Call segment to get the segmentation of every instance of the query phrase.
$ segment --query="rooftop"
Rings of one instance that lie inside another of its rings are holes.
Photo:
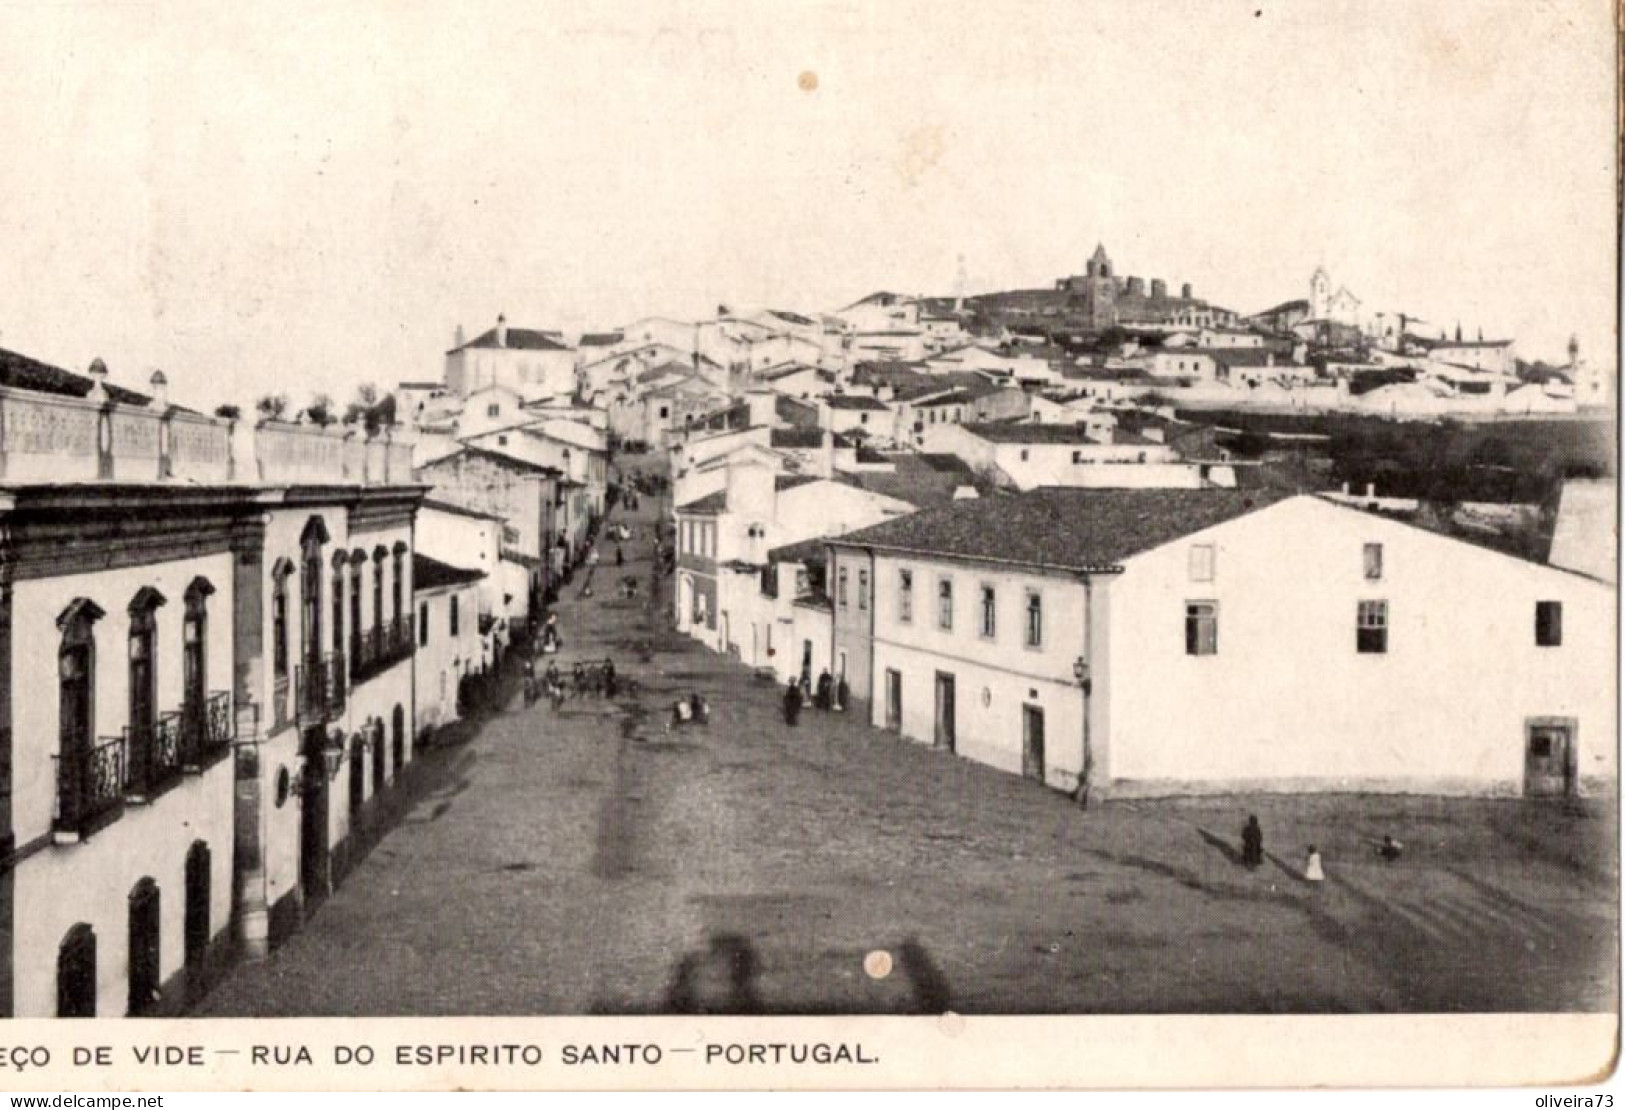
[[[676,507],[674,511],[687,514],[714,515],[724,512],[727,508],[726,489],[713,492],[695,500]],[[790,475],[780,474],[775,477],[775,491],[781,492],[817,481],[827,480],[809,475]]]
[[[607,333],[585,333],[580,337],[579,346],[585,347],[600,346],[611,346],[621,342],[625,336],[619,332],[611,332]]]
[[[962,425],[964,430],[985,440],[996,443],[1037,444],[1095,444],[1100,442],[1090,434],[1084,424],[1001,423],[969,423]]]
[[[413,558],[412,580],[414,592],[475,582],[486,576],[482,571],[456,567],[414,551]]]
[[[497,328],[489,329],[474,339],[446,353],[453,354],[466,349],[477,348],[552,351],[563,351],[571,349],[559,340],[559,333],[510,327],[506,329],[505,343],[497,343]]]
[[[442,500],[427,498],[422,503],[423,508],[435,510],[476,519],[496,521],[505,519],[498,515],[474,509]]]
[[[887,411],[887,406],[872,396],[840,394],[830,396],[826,399],[830,408],[840,410],[848,410]]]
[[[0,349],[0,386],[66,396],[83,397],[87,395],[95,383],[93,378],[56,367],[12,351]],[[148,396],[108,382],[105,386],[109,399],[127,405],[145,405],[151,400]]]
[[[1022,495],[989,497],[932,508],[832,539],[833,543],[1086,572],[1116,572],[1127,558],[1264,507],[1281,498],[1265,492],[1216,489],[1083,489],[1047,487]]]

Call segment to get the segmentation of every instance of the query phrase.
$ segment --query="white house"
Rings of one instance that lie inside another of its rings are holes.
[[[572,393],[576,382],[576,352],[564,342],[560,333],[508,327],[505,317],[499,316],[496,326],[468,342],[447,352],[444,377],[448,390],[467,396],[493,384],[518,392],[543,395]]]
[[[925,450],[958,455],[978,473],[1001,478],[1016,489],[1027,490],[1043,486],[1148,487],[1195,487],[1204,484],[1206,476],[1200,466],[1183,462],[1177,447],[1113,426],[1101,437],[1103,422],[1069,424],[1001,423],[927,425],[923,442]]]
[[[874,557],[873,722],[986,763],[1097,797],[1239,791],[1363,791],[1485,794],[1570,794],[1611,787],[1616,778],[1612,586],[1303,494],[1276,501],[1255,492],[1211,490],[1046,490],[934,509],[831,540],[837,551],[870,551]]]
[[[417,553],[413,563],[414,604],[417,640],[415,674],[417,709],[416,729],[418,737],[459,720],[459,691],[464,678],[481,673],[495,661],[480,627],[480,586],[487,576],[480,571],[451,565]]]

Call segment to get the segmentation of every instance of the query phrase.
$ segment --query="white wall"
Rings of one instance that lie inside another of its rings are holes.
[[[1074,662],[1084,654],[1084,589],[1077,580],[957,562],[876,555],[875,632],[871,722],[883,728],[886,715],[885,670],[896,669],[902,677],[902,734],[921,743],[933,743],[935,728],[935,675],[939,671],[955,676],[957,753],[1016,774],[1022,770],[1022,705],[1031,703],[1045,712],[1047,784],[1071,791],[1082,767],[1082,692],[1073,674]],[[1041,596],[1043,609],[1043,644],[1031,649],[1025,643],[1025,606],[1029,590]],[[938,583],[945,577],[953,581],[953,628],[945,631],[938,624]],[[997,616],[993,638],[982,636],[981,588],[986,584],[995,590]],[[913,619],[902,621],[899,599],[901,569],[913,570]]]
[[[457,689],[462,676],[481,670],[483,654],[478,628],[478,587],[473,583],[418,592],[415,596],[419,622],[416,658],[417,706],[417,731],[418,735],[457,721]],[[458,629],[455,637],[450,631],[450,609],[453,596],[458,600]],[[425,609],[427,613],[427,636],[423,629]]]
[[[1109,600],[1110,650],[1095,684],[1108,698],[1102,705],[1106,758],[1116,792],[1160,792],[1242,786],[1272,789],[1358,789],[1516,793],[1522,791],[1525,719],[1537,716],[1578,717],[1581,776],[1592,783],[1615,775],[1613,591],[1599,583],[1303,496],[1129,560],[1123,575],[1098,596]],[[1185,655],[1184,604],[1199,599],[1219,604],[1218,654]],[[1356,606],[1360,599],[1388,600],[1390,628],[1387,654],[1356,653]],[[1563,646],[1534,646],[1535,601],[1563,602]],[[1202,541],[1217,545],[1214,581],[1189,581],[1189,547]],[[1362,544],[1383,543],[1383,578],[1364,579]]]
[[[121,817],[80,844],[49,844],[56,786],[55,761],[60,741],[57,664],[58,616],[75,597],[88,597],[107,613],[96,625],[95,732],[98,737],[118,737],[128,722],[128,603],[140,588],[151,585],[168,599],[157,611],[157,710],[165,712],[181,707],[182,628],[185,590],[196,576],[206,577],[217,591],[208,600],[207,686],[210,692],[233,689],[233,580],[231,555],[223,554],[15,583],[12,604],[13,819],[18,847],[39,846],[17,865],[15,875],[15,937],[16,1015],[55,1016],[57,951],[68,930],[79,921],[91,925],[97,938],[98,1016],[122,1016],[127,1003],[127,897],[140,878],[153,877],[160,889],[162,980],[182,967],[185,856],[193,841],[203,840],[211,850],[210,933],[217,936],[230,922],[233,841],[232,760],[222,760],[198,776],[188,775],[148,805],[127,805]]]

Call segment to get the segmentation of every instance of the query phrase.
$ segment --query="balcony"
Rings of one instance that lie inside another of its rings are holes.
[[[334,652],[326,657],[327,675],[326,679],[327,711],[329,719],[337,717],[344,711],[348,686],[346,681],[345,656],[343,652]]]
[[[93,747],[83,750],[70,749],[52,758],[56,771],[56,787],[53,817],[53,835],[61,842],[77,842],[115,818],[122,809],[126,779],[125,742],[123,737],[102,737]]]
[[[130,802],[150,802],[179,780],[182,770],[182,715],[178,711],[160,714],[150,725],[130,725],[124,729],[126,781],[125,786]]]
[[[228,755],[235,732],[231,693],[227,691],[217,691],[204,699],[202,703],[183,712],[182,751],[183,766],[189,773],[199,773]]]
[[[367,630],[354,642],[357,647],[350,674],[354,682],[366,681],[411,656],[415,649],[415,618],[409,615],[397,618]]]
[[[346,689],[345,658],[344,652],[335,652],[312,658],[295,670],[294,695],[298,725],[303,728],[321,725],[344,711]]]

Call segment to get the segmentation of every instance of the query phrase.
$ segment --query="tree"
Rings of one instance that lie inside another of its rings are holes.
[[[377,388],[373,383],[363,383],[357,387],[355,396],[346,407],[342,422],[347,426],[367,419],[378,399]],[[373,430],[369,425],[368,431]]]
[[[334,423],[336,419],[334,412],[335,403],[330,395],[323,393],[314,394],[304,413],[310,422],[320,427],[325,427]]]
[[[280,420],[284,418],[290,402],[287,394],[267,394],[258,399],[255,407],[258,414],[263,420]]]
[[[240,407],[234,404],[222,404],[217,407],[214,412],[215,416],[222,419],[233,421],[240,419],[242,414]]]

